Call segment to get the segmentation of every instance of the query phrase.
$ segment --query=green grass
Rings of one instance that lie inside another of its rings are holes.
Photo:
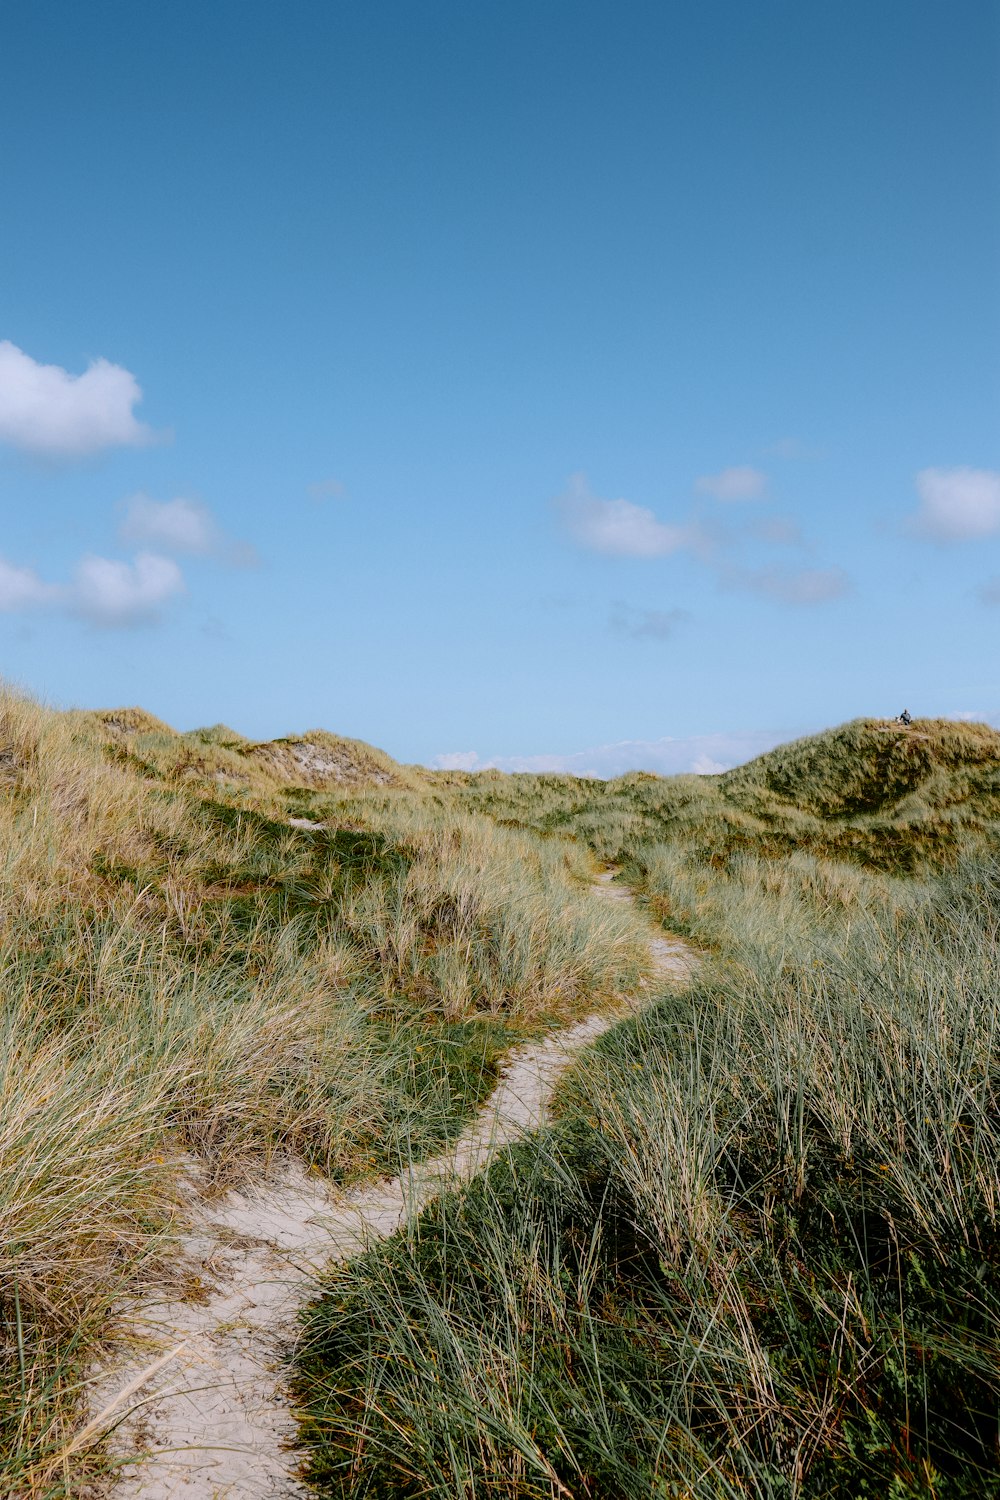
[[[690,989],[608,1034],[563,1087],[560,1125],[518,1148],[484,1178],[427,1211],[418,1226],[335,1272],[306,1321],[298,1389],[317,1493],[334,1496],[630,1497],[883,1497],[958,1500],[1000,1495],[1000,863],[989,853],[996,737],[965,726],[919,727],[918,749],[880,749],[881,728],[856,724],[708,782],[632,779],[602,787],[552,779],[466,779],[459,794],[507,822],[586,839],[627,866],[652,914],[693,936],[713,954]],[[797,821],[810,836],[785,848]],[[896,843],[875,842],[893,821]]]
[[[648,844],[669,842],[707,863],[740,851],[776,855],[804,852],[892,872],[916,873],[946,866],[973,849],[986,850],[995,842],[1000,824],[1000,733],[984,725],[918,719],[908,728],[877,720],[858,720],[825,733],[781,747],[723,775],[658,777],[634,773],[605,783],[568,777],[441,773],[444,782],[467,804],[506,824],[581,839],[607,860],[640,862]]]
[[[633,989],[648,970],[645,919],[688,933],[711,955],[691,989],[610,1033],[565,1084],[559,1121],[400,1236],[339,1271],[311,1316],[301,1358],[300,1395],[319,1494],[439,1496],[933,1496],[943,1500],[997,1494],[998,900],[995,855],[1000,803],[1000,738],[985,726],[857,721],[718,777],[623,777],[613,782],[421,772],[358,742],[316,731],[259,746],[223,726],[180,734],[138,709],[58,715],[8,692],[0,709],[0,1493],[51,1497],[81,1493],[91,1460],[77,1446],[86,1374],[112,1329],[114,1303],[158,1275],[177,1225],[180,1163],[193,1152],[219,1187],[294,1155],[340,1182],[394,1170],[452,1140],[493,1085],[503,1051]],[[598,860],[622,866],[648,916],[593,899],[588,888]]]
[[[446,802],[377,750],[316,733],[271,747],[247,745],[225,730],[179,735],[138,710],[59,716],[8,693],[0,696],[0,944],[4,978],[0,1025],[0,1493],[46,1495],[79,1490],[81,1461],[71,1445],[83,1411],[81,1382],[113,1327],[112,1305],[154,1275],[178,1220],[181,1162],[192,1152],[219,1187],[265,1169],[275,1159],[294,1154],[339,1182],[394,1171],[454,1138],[495,1082],[499,1057],[516,1039],[541,1033],[634,983],[647,965],[640,928],[630,914],[601,908],[588,894],[592,862],[583,850],[559,850]],[[324,829],[290,827],[289,817],[305,815]],[[288,748],[311,747],[301,767]]]

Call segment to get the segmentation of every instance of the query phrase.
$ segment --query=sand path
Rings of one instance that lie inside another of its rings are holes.
[[[99,1373],[92,1392],[90,1434],[112,1431],[109,1447],[119,1466],[109,1500],[258,1500],[291,1500],[309,1493],[296,1476],[302,1457],[294,1450],[296,1427],[283,1386],[284,1362],[299,1308],[315,1294],[322,1271],[332,1260],[349,1258],[393,1232],[449,1186],[472,1177],[509,1143],[544,1124],[558,1079],[580,1051],[622,1018],[604,1011],[510,1053],[494,1093],[454,1146],[392,1180],[341,1193],[297,1165],[286,1165],[279,1178],[206,1202],[201,1193],[196,1162],[188,1170],[188,1228],[180,1239],[173,1299],[154,1290],[122,1316],[127,1335],[121,1362]],[[635,1010],[659,981],[687,978],[697,958],[681,940],[650,936],[655,978],[626,1003]],[[632,894],[605,873],[596,889],[601,898],[629,901]]]

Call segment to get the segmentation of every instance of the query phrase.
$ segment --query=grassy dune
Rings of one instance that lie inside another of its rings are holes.
[[[945,1500],[1000,1495],[1000,862],[997,843],[1000,737],[986,727],[920,722],[910,731],[862,721],[779,750],[720,778],[626,778],[606,784],[555,778],[448,777],[453,796],[506,825],[588,845],[624,866],[654,915],[697,938],[713,955],[690,990],[609,1034],[564,1089],[561,1121],[464,1191],[430,1209],[410,1237],[400,1236],[337,1272],[309,1317],[299,1375],[315,1487],[330,1496],[602,1497],[883,1497]]]
[[[180,735],[139,710],[59,715],[8,692],[0,697],[0,955],[4,978],[0,1018],[0,1494],[78,1494],[81,1461],[74,1448],[84,1374],[113,1325],[108,1310],[126,1289],[160,1272],[176,1222],[180,1165],[195,1152],[221,1185],[291,1152],[338,1181],[392,1169],[452,1138],[495,1081],[497,1058],[514,1040],[544,1031],[637,980],[647,963],[643,933],[630,913],[594,904],[587,890],[593,862],[585,847],[502,828],[370,747],[322,733],[256,746],[223,727]]]
[[[565,777],[449,773],[447,779],[465,803],[505,824],[548,833],[567,833],[592,845],[605,859],[641,859],[650,844],[666,842],[714,865],[736,851],[774,856],[802,852],[892,873],[941,867],[974,850],[994,848],[1000,820],[1000,734],[988,726],[919,719],[908,729],[882,720],[860,720],[781,747],[723,775],[658,777],[638,773],[605,782]]]
[[[564,1087],[560,1121],[400,1236],[339,1271],[308,1319],[298,1380],[318,1494],[467,1497],[998,1496],[1000,1113],[997,1089],[1000,737],[983,725],[857,721],[717,777],[623,777],[616,781],[427,772],[398,765],[373,747],[318,731],[257,745],[221,725],[181,735],[139,709],[57,715],[11,693],[0,695],[0,942],[3,966],[0,1104],[0,1494],[78,1495],[95,1461],[77,1448],[84,1383],[123,1292],[168,1271],[184,1163],[195,1154],[220,1187],[292,1154],[338,1182],[393,1170],[450,1140],[493,1085],[502,1052],[635,984],[647,968],[645,920],[588,892],[597,860],[618,864],[653,918],[690,935],[711,955],[691,989],[610,1033]]]

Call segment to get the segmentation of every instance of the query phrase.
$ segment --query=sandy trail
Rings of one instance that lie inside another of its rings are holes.
[[[92,1430],[114,1429],[108,1446],[119,1467],[109,1499],[284,1500],[309,1494],[296,1476],[302,1457],[294,1451],[296,1427],[283,1386],[283,1365],[298,1309],[316,1293],[319,1275],[332,1260],[347,1259],[395,1231],[449,1185],[471,1178],[508,1144],[544,1124],[558,1079],[580,1051],[622,1018],[606,1011],[511,1052],[491,1098],[451,1149],[391,1180],[342,1194],[296,1165],[287,1165],[279,1178],[210,1202],[201,1197],[197,1163],[188,1164],[188,1229],[181,1238],[172,1299],[154,1290],[122,1315],[127,1337],[121,1362],[97,1375],[91,1395]],[[650,937],[656,980],[688,978],[697,960],[692,950],[678,939]],[[628,889],[612,885],[613,871],[601,876],[596,893],[605,899],[630,901]],[[645,990],[627,1000],[632,1010],[644,1004]]]

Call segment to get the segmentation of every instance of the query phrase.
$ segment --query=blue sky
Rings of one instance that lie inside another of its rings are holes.
[[[992,0],[642,3],[541,0],[269,3],[35,3],[8,8],[0,25],[5,79],[0,95],[0,666],[7,677],[55,704],[141,704],[181,728],[222,720],[258,738],[320,726],[375,742],[403,760],[603,770],[714,768],[784,737],[862,714],[927,713],[1000,719],[1000,197],[1000,14]]]

